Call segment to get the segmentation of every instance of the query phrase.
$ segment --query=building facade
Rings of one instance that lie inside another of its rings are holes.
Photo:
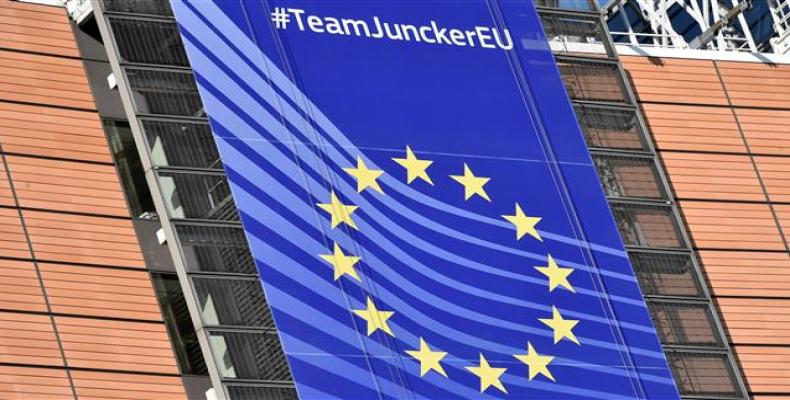
[[[292,399],[296,395],[185,52],[167,0],[67,2],[67,6],[0,0],[0,124],[2,241],[0,255],[0,296],[4,301],[0,315],[0,391],[12,398],[223,399]],[[723,59],[717,53],[649,50],[614,44],[599,9],[592,1],[538,1],[536,5],[645,297],[681,394],[690,399],[790,398],[790,353],[784,328],[788,318],[785,278],[790,275],[790,253],[784,232],[790,228],[790,207],[787,198],[787,133],[783,132],[790,106],[783,81],[789,76],[781,59],[766,60],[744,54]]]

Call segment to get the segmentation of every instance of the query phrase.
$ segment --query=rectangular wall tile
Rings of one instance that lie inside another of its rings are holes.
[[[667,58],[627,57],[619,57],[630,78],[635,82],[635,91],[639,101],[644,102],[657,102],[726,105],[727,101],[722,86],[717,77],[712,61],[706,60],[675,59]]]
[[[26,261],[4,260],[0,259],[0,308],[12,310],[39,312],[46,312],[47,308],[42,289],[33,263]]]
[[[73,371],[72,375],[79,400],[187,400],[180,378],[148,375],[77,371]]]
[[[790,345],[790,299],[738,298],[718,298],[717,302],[722,311],[731,342],[735,344],[768,345]]]
[[[730,203],[694,201],[681,201],[679,204],[694,243],[695,247],[703,249],[712,249],[773,250],[784,251],[785,247],[780,235],[774,218],[767,204]]]
[[[646,123],[655,142],[658,150],[687,150],[729,152],[745,152],[745,147],[737,126],[735,118],[731,110],[719,107],[682,105],[678,104],[654,104],[647,103],[640,105],[646,118]]]
[[[61,56],[78,57],[79,53],[64,9],[49,6],[12,1],[1,1],[0,6],[0,47],[24,51],[44,53]]]
[[[0,50],[0,98],[9,101],[88,109],[95,109],[95,104],[85,74],[81,61],[76,59],[68,59],[45,55],[22,53],[4,50]]]
[[[784,252],[712,251],[700,251],[698,255],[708,279],[708,283],[714,296],[749,296],[772,297],[790,297],[790,255]]]
[[[44,368],[0,366],[0,399],[41,400],[73,400],[72,388],[69,383],[65,370],[60,369]]]
[[[754,158],[762,179],[764,183],[770,200],[774,202],[790,202],[790,157],[766,157],[758,156]]]
[[[50,316],[20,313],[0,312],[0,363],[26,364],[48,366],[63,366],[63,360],[59,349]]]
[[[766,197],[758,180],[756,171],[749,157],[744,155],[730,155],[678,152],[662,152],[660,155],[666,168],[671,185],[678,199],[708,199],[754,201],[765,201]]]
[[[790,348],[775,346],[763,347],[743,345],[737,345],[734,349],[744,369],[750,388],[753,392],[764,393],[780,393],[785,392],[790,393]],[[755,397],[755,399],[760,398],[764,397]],[[781,398],[777,396],[775,399]]]
[[[783,64],[774,64],[750,62],[717,62],[724,83],[733,105],[737,107],[776,107],[777,105],[790,103],[790,65]]]

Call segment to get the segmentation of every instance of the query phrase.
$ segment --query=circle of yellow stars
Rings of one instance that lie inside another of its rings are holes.
[[[419,337],[418,348],[404,352],[419,363],[421,377],[433,372],[444,377],[449,377],[442,364],[448,353],[433,349],[423,337]],[[364,308],[350,311],[365,322],[368,337],[378,331],[396,337],[388,322],[395,315],[394,311],[380,309],[368,295]],[[348,254],[335,242],[331,253],[317,255],[333,267],[333,278],[336,282],[345,276],[358,282],[362,280],[355,267],[361,260],[360,256]],[[351,215],[360,207],[343,203],[334,191],[330,191],[328,202],[315,204],[318,208],[326,212],[331,218],[330,223],[332,230],[343,225],[355,230],[359,230]],[[480,393],[492,387],[506,394],[507,390],[501,379],[508,368],[492,366],[481,352],[477,364],[464,368],[480,379]],[[476,175],[468,164],[464,162],[461,174],[448,176],[463,187],[464,200],[468,201],[476,196],[490,203],[491,199],[485,188],[492,178]],[[435,161],[418,158],[411,147],[407,145],[404,158],[391,159],[406,170],[406,184],[413,184],[419,180],[433,186],[435,185],[427,170]],[[528,367],[528,379],[532,380],[540,375],[551,381],[556,381],[549,368],[555,357],[539,353],[528,340],[525,354],[512,355]],[[552,330],[555,346],[565,340],[581,345],[573,330],[580,321],[564,318],[556,307],[552,306],[551,317],[537,319]],[[355,166],[342,169],[356,180],[358,194],[368,189],[385,194],[378,180],[385,171],[369,168],[359,154]],[[559,266],[552,255],[547,254],[547,265],[533,267],[547,278],[549,293],[560,287],[575,294],[575,290],[568,279],[575,269]],[[528,235],[542,243],[542,238],[536,226],[543,218],[527,215],[519,203],[515,203],[514,214],[500,216],[515,227],[517,242]]]

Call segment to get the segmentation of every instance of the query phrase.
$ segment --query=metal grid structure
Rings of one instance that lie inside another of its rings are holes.
[[[94,0],[92,5],[145,174],[162,227],[164,242],[169,249],[212,384],[216,399],[256,400],[265,397],[281,400],[295,399],[296,395],[288,367],[259,281],[259,277],[246,241],[222,166],[168,0],[127,1],[123,0]]]
[[[679,389],[683,398],[740,399],[748,396],[742,377],[723,330],[670,190],[659,159],[649,137],[629,83],[614,51],[614,44],[595,2],[537,0],[536,4],[580,124],[620,231]]]

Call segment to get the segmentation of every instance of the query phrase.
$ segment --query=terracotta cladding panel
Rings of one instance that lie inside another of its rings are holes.
[[[48,105],[63,106],[90,109],[96,109],[80,59],[65,59],[52,56],[26,54],[0,50],[0,100],[14,101]]]
[[[127,217],[129,214],[114,166],[109,166],[67,161],[52,160],[14,156],[6,156],[20,207],[98,214]]]
[[[24,311],[45,312],[47,309],[42,290],[34,266],[31,262],[8,260],[0,260],[0,302],[3,308]]]
[[[67,262],[145,268],[144,261],[130,220],[97,217],[25,210],[23,213],[35,254],[38,259],[44,261]]]
[[[790,205],[782,204],[775,204],[774,209],[777,215],[777,217],[784,233],[790,240]]]
[[[91,316],[161,321],[161,313],[147,272],[44,263],[39,264],[53,312],[59,313]]]
[[[708,279],[708,283],[714,295],[723,296],[790,297],[790,255],[784,252],[700,251],[699,256]]]
[[[0,399],[19,399],[42,400],[73,400],[72,390],[64,370],[47,368],[20,367],[0,366]]]
[[[39,106],[0,102],[0,141],[5,152],[69,159],[103,162],[112,162],[104,131],[96,113]]]
[[[5,206],[14,206],[16,205],[11,188],[9,181],[7,178],[7,174],[4,163],[0,159],[0,205]]]
[[[776,346],[760,347],[754,346],[741,345],[733,347],[736,353],[742,366],[751,390],[760,393],[779,393],[786,392],[790,393],[790,348]]]
[[[767,204],[728,203],[693,201],[680,201],[679,205],[687,223],[687,227],[691,234],[695,247],[703,249],[776,250],[780,251],[785,249],[774,219]]]
[[[733,115],[729,109],[714,107],[662,104],[641,104],[650,131],[659,150],[687,150],[733,152],[745,152],[746,150]]]
[[[0,254],[6,257],[23,258],[31,258],[29,247],[23,231],[18,211],[16,209],[0,208]]]
[[[63,366],[63,361],[56,340],[51,320],[48,316],[19,313],[0,312],[0,363],[8,363],[53,366]]]
[[[674,191],[679,199],[711,199],[753,201],[762,201],[766,199],[751,160],[748,156],[695,153],[662,152],[661,155]]]
[[[779,104],[790,102],[790,65],[780,65],[764,63],[740,62],[718,62],[720,72],[729,95],[734,106],[757,107],[775,107]]]
[[[148,375],[111,373],[80,371],[73,371],[72,375],[79,400],[185,400],[186,396],[180,378]]]
[[[718,298],[717,301],[723,317],[731,342],[735,344],[770,345],[790,345],[790,299],[740,298]]]
[[[38,52],[63,56],[79,57],[79,53],[64,9],[5,0],[0,0],[0,47],[18,50]]]
[[[790,155],[790,137],[786,132],[787,126],[790,125],[790,110],[764,110],[740,108],[735,108],[738,119],[751,151],[758,154]]]
[[[662,59],[642,57],[620,57],[621,61],[633,84],[638,100],[645,102],[657,102],[726,105],[727,101],[722,87],[719,81],[712,61],[664,58]]]
[[[790,158],[786,157],[761,157],[759,156],[754,158],[763,181],[766,187],[770,200],[776,202],[790,202]]]
[[[95,319],[87,319],[67,317],[56,317],[56,323],[69,366],[84,368],[175,374],[179,373],[168,336],[164,324],[133,322],[125,322]]]

